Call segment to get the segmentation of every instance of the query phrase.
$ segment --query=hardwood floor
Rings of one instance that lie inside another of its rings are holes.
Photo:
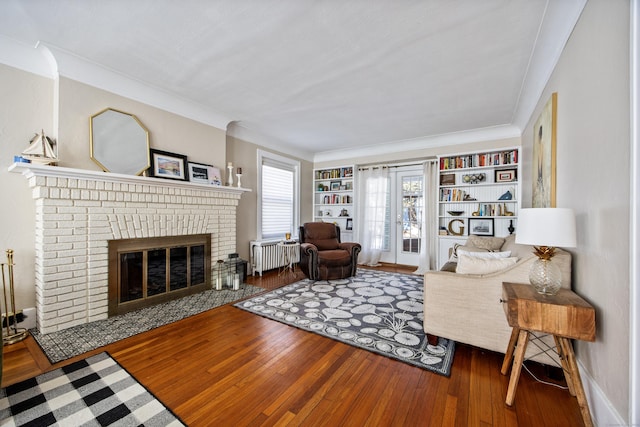
[[[115,343],[83,355],[79,359],[105,350],[190,426],[296,426],[473,426],[583,426],[576,400],[565,390],[539,383],[523,372],[513,407],[504,405],[509,378],[500,374],[503,355],[459,344],[449,378],[258,316],[227,305]],[[24,341],[4,348],[3,387],[71,362],[75,359],[51,365],[34,340],[30,337]],[[282,285],[285,281],[273,272],[261,277],[248,277],[249,283],[271,289]],[[410,268],[386,265],[385,271],[410,272]],[[533,364],[537,376],[544,376],[544,368]],[[297,280],[290,276],[286,282]]]

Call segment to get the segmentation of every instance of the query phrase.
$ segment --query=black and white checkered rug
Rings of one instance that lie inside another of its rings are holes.
[[[41,335],[36,329],[30,331],[37,342],[52,364],[56,363],[146,331],[162,326],[231,302],[237,301],[265,290],[259,287],[246,284],[238,290],[208,290],[178,299],[94,322],[79,325],[59,331]]]
[[[99,354],[0,390],[0,425],[5,426],[106,426],[110,425],[129,426],[185,426],[182,422],[112,358],[106,353]]]

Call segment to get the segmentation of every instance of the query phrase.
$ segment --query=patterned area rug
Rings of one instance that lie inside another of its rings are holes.
[[[237,303],[234,306],[277,321],[390,357],[449,377],[455,346],[453,341],[440,338],[437,345],[430,345],[423,330],[423,277],[359,269],[356,276],[348,279],[313,282],[307,279]]]
[[[113,317],[107,319],[80,325],[60,331],[41,335],[36,329],[30,331],[52,364],[78,355],[149,330],[201,313],[205,311],[265,291],[263,288],[245,284],[243,288],[236,290],[207,290],[199,293]]]
[[[180,420],[106,353],[102,353],[0,390],[0,421],[1,425],[22,426],[46,426],[50,425],[73,426],[105,426],[110,425],[133,426],[141,425],[156,426],[185,426]]]

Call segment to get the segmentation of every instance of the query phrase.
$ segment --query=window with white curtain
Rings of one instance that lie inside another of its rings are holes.
[[[284,238],[286,233],[291,233],[296,237],[299,224],[299,172],[300,166],[298,161],[271,153],[259,149],[258,154],[259,186],[260,192],[258,199],[258,237],[263,240]]]

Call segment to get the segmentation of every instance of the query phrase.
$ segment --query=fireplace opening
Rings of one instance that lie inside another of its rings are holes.
[[[202,291],[210,287],[211,263],[210,249],[212,237],[208,234],[195,235],[134,239],[111,240],[108,244],[109,256],[108,277],[109,275],[108,316],[122,314],[137,309]]]

